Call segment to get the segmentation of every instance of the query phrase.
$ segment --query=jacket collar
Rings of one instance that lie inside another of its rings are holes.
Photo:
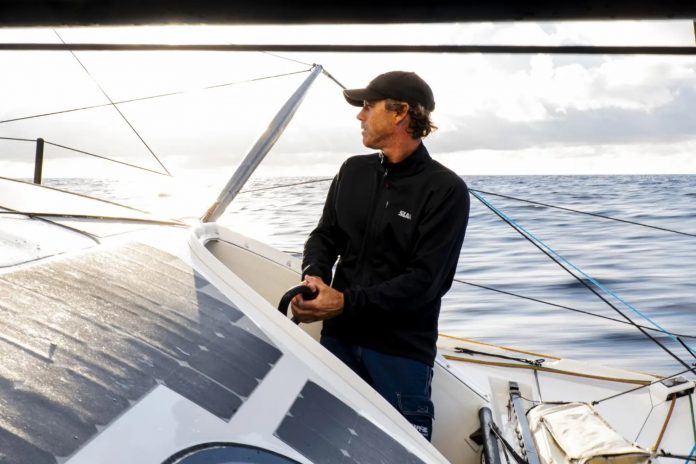
[[[380,163],[383,169],[388,170],[389,175],[407,175],[414,174],[422,170],[432,160],[422,141],[413,153],[399,163],[393,164],[389,162],[382,152],[379,153]]]

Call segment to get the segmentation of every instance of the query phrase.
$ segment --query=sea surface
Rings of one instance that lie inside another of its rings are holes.
[[[501,213],[539,239],[600,296],[594,294],[472,195],[469,226],[460,256],[455,282],[443,302],[440,320],[440,332],[513,347],[641,371],[668,375],[685,369],[681,363],[631,325],[606,319],[632,320],[645,326],[661,328],[681,335],[685,344],[696,348],[696,176],[465,176],[466,183]],[[319,218],[329,182],[319,178],[253,178],[220,222],[299,257],[305,239]],[[177,217],[199,218],[216,197],[223,182],[189,182],[186,186],[118,180],[50,179],[47,183]],[[696,358],[670,336],[658,331],[647,331],[676,356],[691,366]],[[590,213],[583,214],[546,206],[539,203]],[[605,318],[579,313],[583,310]],[[601,215],[621,220],[606,219],[592,215]]]

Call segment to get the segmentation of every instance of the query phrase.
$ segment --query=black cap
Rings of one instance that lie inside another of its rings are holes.
[[[435,106],[434,96],[431,89],[425,81],[413,72],[397,71],[391,71],[378,76],[371,81],[366,88],[360,89],[348,89],[343,91],[343,94],[348,103],[354,106],[362,106],[364,101],[372,101],[385,99],[389,98],[406,102],[413,106],[420,104],[429,111],[434,110]]]

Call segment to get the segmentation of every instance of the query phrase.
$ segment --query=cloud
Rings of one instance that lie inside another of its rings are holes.
[[[669,103],[674,97],[674,88],[696,86],[696,68],[692,61],[678,58],[632,57],[605,58],[600,61],[577,56],[573,63],[558,63],[558,58],[545,55],[525,57],[526,63],[521,67],[519,62],[510,67],[508,61],[501,63],[493,58],[489,58],[466,62],[459,75],[457,83],[437,80],[438,88],[447,89],[439,95],[438,112],[450,116],[492,113],[504,119],[522,121],[536,121],[554,117],[557,113],[577,109],[582,110],[612,107],[647,111]]]
[[[667,104],[647,110],[609,106],[598,108],[566,108],[560,109],[546,108],[548,118],[536,120],[513,120],[502,118],[491,112],[448,119],[448,129],[435,136],[439,150],[450,151],[485,149],[522,149],[554,145],[637,144],[696,140],[696,120],[693,116],[693,109],[696,105],[696,88],[689,86],[671,89],[673,98]]]
[[[667,57],[445,54],[293,54],[284,59],[260,53],[78,53],[90,75],[67,53],[32,53],[0,52],[0,120],[108,102],[99,85],[114,101],[189,89],[189,93],[181,95],[123,104],[119,108],[152,149],[173,170],[236,165],[306,74],[206,90],[206,86],[307,69],[306,63],[319,62],[346,86],[363,86],[378,73],[394,69],[414,70],[424,77],[435,90],[437,105],[434,117],[441,130],[427,142],[436,153],[463,153],[495,160],[494,153],[521,153],[518,160],[544,151],[548,167],[565,170],[565,160],[611,153],[622,153],[635,146],[646,172],[659,166],[649,154],[661,152],[660,147],[673,147],[679,154],[696,136],[696,120],[690,113],[696,102],[696,66],[691,58]],[[463,24],[288,27],[232,27],[80,28],[59,30],[67,41],[222,43],[226,42],[372,43],[643,44],[684,45],[694,40],[690,22],[628,22]],[[368,151],[361,145],[356,110],[346,104],[337,85],[323,76],[317,80],[298,113],[264,164],[278,172],[333,172],[347,155]],[[0,136],[46,139],[94,153],[153,168],[159,165],[114,108],[107,107],[57,116],[0,124]],[[58,42],[50,30],[0,31],[0,40]],[[0,141],[0,157],[6,162],[31,163],[33,149]],[[48,153],[51,160],[69,160],[76,155],[53,147]],[[540,169],[536,162],[518,166],[530,172]],[[673,158],[690,173],[695,169]]]
[[[683,142],[666,144],[594,145],[539,147],[508,150],[491,150],[481,149],[453,152],[443,152],[432,149],[433,157],[461,175],[467,176],[478,175],[596,175],[667,174],[696,174],[696,141]]]

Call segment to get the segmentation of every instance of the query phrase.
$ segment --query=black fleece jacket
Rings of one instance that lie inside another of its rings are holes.
[[[391,164],[380,154],[356,156],[348,159],[332,182],[319,224],[304,244],[303,275],[316,275],[344,294],[345,307],[341,315],[324,322],[322,334],[385,353],[417,360],[432,365],[436,354],[437,329],[441,298],[451,287],[469,216],[469,196],[467,186],[460,177],[431,158],[422,142],[414,153],[400,163]],[[340,256],[332,282],[331,276],[333,265]]]

